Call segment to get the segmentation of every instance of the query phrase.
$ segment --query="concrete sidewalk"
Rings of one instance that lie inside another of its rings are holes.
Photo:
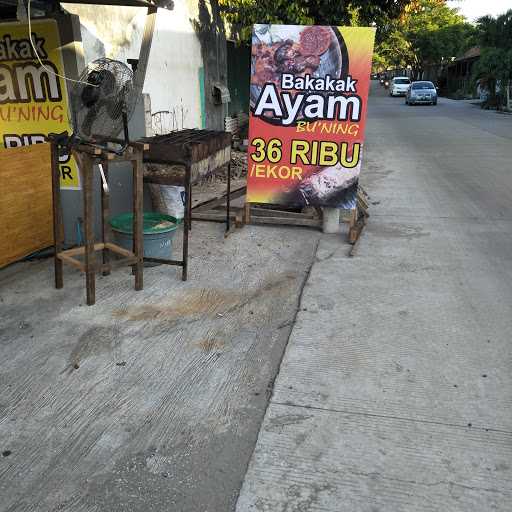
[[[371,218],[354,258],[347,258],[348,248],[337,236],[323,236],[302,299],[301,306],[281,367],[237,505],[237,512],[363,512],[465,512],[510,511],[512,506],[512,346],[512,178],[509,170],[510,140],[478,126],[473,116],[467,123],[446,104],[435,109],[394,107],[388,98],[373,98],[365,157],[366,180],[372,203]]]

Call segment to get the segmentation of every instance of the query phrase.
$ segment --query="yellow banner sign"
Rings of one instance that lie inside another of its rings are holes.
[[[71,132],[69,117],[66,81],[53,73],[64,75],[64,70],[57,24],[55,20],[42,20],[32,22],[32,41],[44,65],[40,65],[28,35],[28,25],[17,23],[0,23],[0,150],[45,142],[45,136],[51,133]],[[65,155],[60,158],[59,163],[61,188],[76,189],[80,188],[79,175],[76,163],[72,157]]]

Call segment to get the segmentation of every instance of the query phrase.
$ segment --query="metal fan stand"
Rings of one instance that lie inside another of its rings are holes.
[[[58,139],[54,137],[51,141],[52,169],[53,210],[55,285],[57,289],[63,288],[63,263],[69,264],[85,273],[87,306],[95,304],[95,273],[99,271],[108,276],[113,268],[125,265],[132,265],[135,281],[135,290],[142,290],[143,286],[143,153],[149,146],[143,143],[129,142],[121,153],[114,153],[105,149],[85,144],[74,144],[71,149],[81,171],[84,212],[84,246],[63,250],[64,234],[60,193],[60,176],[58,164],[59,151],[62,147]],[[118,162],[131,162],[133,175],[133,250],[129,251],[111,242],[109,223],[109,190],[101,186],[101,242],[95,243],[94,237],[93,184],[94,164],[101,164],[108,183],[108,164],[113,161]],[[111,261],[110,256],[112,252],[122,258]],[[96,253],[101,251],[102,257],[98,260]],[[83,260],[76,258],[83,256]]]

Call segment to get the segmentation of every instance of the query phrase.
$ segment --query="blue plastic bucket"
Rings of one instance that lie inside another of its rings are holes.
[[[143,225],[144,257],[158,258],[163,259],[172,259],[172,243],[179,221],[171,216],[154,212],[145,212],[143,215]],[[128,250],[132,251],[133,247],[133,213],[126,213],[113,217],[110,222],[116,242],[120,246]]]

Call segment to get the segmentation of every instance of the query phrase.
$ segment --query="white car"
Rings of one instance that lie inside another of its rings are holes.
[[[394,77],[391,82],[389,88],[390,92],[390,96],[406,96],[407,91],[411,84],[411,80],[407,77]]]

